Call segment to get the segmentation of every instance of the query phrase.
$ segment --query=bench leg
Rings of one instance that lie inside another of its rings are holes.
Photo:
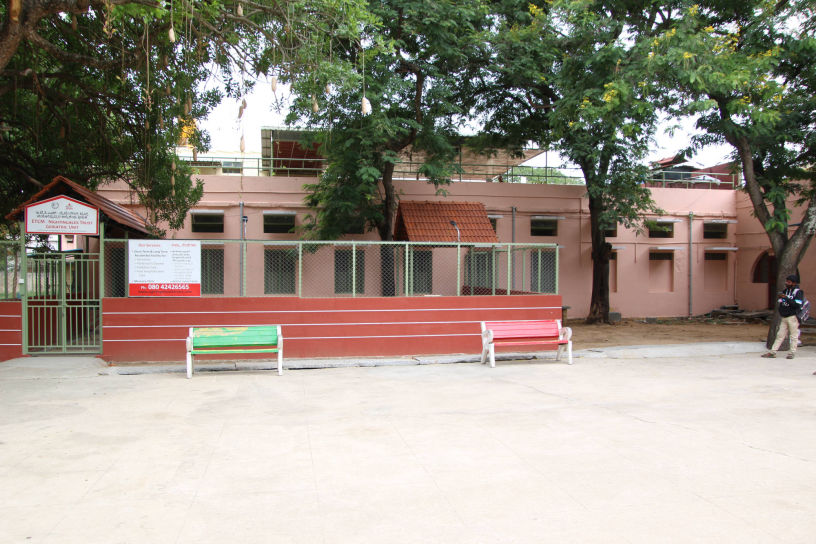
[[[495,368],[495,348],[493,343],[489,343],[489,350],[490,364],[491,368]]]
[[[572,344],[571,340],[569,340],[567,345],[568,355],[568,364],[572,365],[573,364],[572,351]]]
[[[277,370],[279,375],[282,375],[282,357],[283,359],[282,351],[282,347],[279,346],[278,352],[277,355]]]
[[[192,378],[193,371],[193,367],[192,354],[188,351],[186,355],[187,371],[187,377],[188,379]]]

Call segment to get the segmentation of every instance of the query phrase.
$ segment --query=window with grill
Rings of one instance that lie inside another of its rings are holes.
[[[466,279],[466,284],[471,287],[489,288],[493,288],[494,270],[494,261],[492,252],[478,251],[472,251],[466,255],[465,259]]]
[[[224,248],[201,248],[201,290],[202,294],[224,294]]]
[[[349,249],[336,249],[334,254],[335,266],[334,275],[335,289],[335,293],[340,294],[351,294],[354,285],[354,292],[360,294],[365,292],[365,254],[363,250],[356,250],[356,258],[353,258],[353,252]]]
[[[604,229],[604,234],[605,238],[613,238],[617,237],[618,226],[617,223],[611,227]]]
[[[531,236],[557,236],[558,230],[558,219],[551,219],[531,218],[531,230],[530,232]]]
[[[224,217],[223,213],[197,213],[195,212],[191,214],[191,228],[193,233],[224,233]]]
[[[674,222],[649,221],[647,224],[649,238],[673,238],[674,232]]]
[[[127,289],[126,282],[127,278],[126,271],[126,256],[125,247],[108,245],[105,256],[106,260],[105,270],[110,279],[110,287],[109,296],[114,297],[123,297],[127,296]]]
[[[222,161],[222,174],[241,174],[242,172],[243,165],[242,161]]]
[[[263,217],[263,233],[291,233],[295,227],[295,214],[280,213],[270,214],[265,213]]]
[[[296,286],[297,252],[295,249],[287,248],[285,249],[265,249],[264,254],[264,294],[296,294]]]
[[[433,252],[430,250],[414,250],[412,264],[412,288],[414,294],[431,294],[433,289],[433,263],[432,258]]]
[[[703,239],[723,239],[727,238],[728,223],[704,223],[703,228]]]
[[[531,273],[531,289],[534,292],[547,293],[556,293],[556,281],[555,252],[546,250],[532,250],[530,255]]]

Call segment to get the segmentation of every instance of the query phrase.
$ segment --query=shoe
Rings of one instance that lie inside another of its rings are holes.
[[[776,354],[771,352],[768,352],[764,354],[760,357],[767,358],[775,358],[776,356]]]
[[[788,359],[794,359],[795,355],[794,353],[790,353],[785,357]]]

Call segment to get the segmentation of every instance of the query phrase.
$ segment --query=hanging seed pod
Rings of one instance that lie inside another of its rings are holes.
[[[361,110],[363,115],[367,115],[370,114],[371,110],[371,105],[369,100],[364,96],[362,99]]]
[[[278,76],[274,75],[272,75],[270,79],[270,86],[273,93],[275,93],[277,88],[278,80]]]
[[[164,128],[164,124],[163,117],[161,113],[159,113],[158,118],[158,124],[159,128],[163,130]]]
[[[239,105],[238,118],[240,119],[242,118],[244,110],[245,109],[243,105],[241,105],[240,107]]]
[[[185,102],[184,109],[185,114],[188,115],[191,113],[192,109],[192,101],[190,97],[188,96]]]
[[[165,90],[165,92],[166,96],[170,96],[172,92],[170,84],[167,84]]]
[[[245,140],[243,135],[242,134],[240,141],[240,149],[241,153],[244,153],[245,151]]]
[[[171,174],[171,178],[170,179],[171,183],[171,187],[174,191],[175,180],[175,178],[174,174]]]
[[[171,163],[171,171],[174,172],[176,171],[176,164],[174,159]]]
[[[240,4],[239,2],[236,9],[236,13],[238,17],[243,17],[243,10],[241,2]]]
[[[197,149],[194,148],[192,152],[193,156],[193,161],[197,161],[198,157],[198,153]]]
[[[64,125],[63,124],[60,128],[60,132],[59,135],[60,139],[64,139],[66,135],[66,130]]]
[[[175,34],[174,29],[175,28],[171,27],[168,32],[168,36],[169,40],[171,43],[175,43],[176,42],[176,38]]]
[[[78,25],[77,18],[75,14],[71,14],[71,25],[72,31],[76,32],[77,30]]]
[[[325,94],[328,95],[331,93],[331,88],[330,84],[327,83],[324,90]]]
[[[146,120],[144,124],[145,130],[149,130],[150,128],[150,124],[148,120]]]
[[[147,151],[150,152],[152,148],[151,149],[151,145],[149,142],[146,146]]]
[[[313,94],[312,96],[312,110],[315,114],[316,113],[319,111],[319,106],[316,98]]]

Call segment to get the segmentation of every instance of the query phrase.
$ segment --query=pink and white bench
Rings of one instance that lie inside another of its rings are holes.
[[[481,322],[482,346],[481,363],[484,364],[489,355],[490,366],[495,368],[495,346],[520,345],[535,345],[556,346],[557,351],[556,360],[560,360],[562,351],[566,348],[568,355],[568,364],[572,364],[572,330],[568,327],[562,327],[560,318],[555,320],[523,321],[493,321]]]

